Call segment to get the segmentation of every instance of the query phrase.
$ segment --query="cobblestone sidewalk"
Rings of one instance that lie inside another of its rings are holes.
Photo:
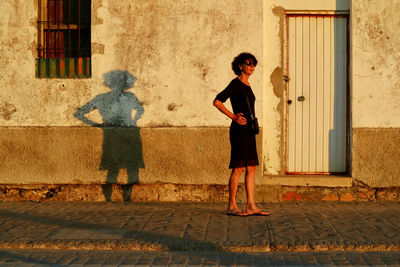
[[[285,252],[251,253],[215,252],[149,252],[127,251],[94,251],[60,250],[0,250],[0,266],[100,266],[214,266],[288,266],[292,265],[299,266],[346,266],[350,265],[357,266],[400,266],[400,252]]]
[[[226,216],[224,203],[107,203],[57,202],[36,203],[28,202],[0,203],[0,249],[7,249],[85,249],[106,250],[111,249],[145,251],[218,251],[235,252],[304,251],[400,251],[400,203],[394,202],[332,203],[320,202],[268,204],[261,207],[273,214],[269,217],[253,216],[246,217]]]

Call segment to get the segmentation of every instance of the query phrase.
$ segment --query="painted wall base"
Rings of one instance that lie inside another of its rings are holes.
[[[195,185],[181,184],[159,183],[157,184],[136,184],[131,187],[131,191],[127,190],[126,185],[117,184],[104,187],[104,184],[88,184],[74,185],[70,184],[58,185],[0,185],[0,201],[33,201],[37,202],[48,201],[82,201],[99,202],[106,201],[109,196],[108,201],[125,202],[191,201],[212,202],[227,202],[229,193],[227,185]],[[338,187],[334,188],[324,187],[276,186],[268,185],[256,186],[255,193],[256,202],[318,201],[400,201],[400,187],[394,188],[369,188],[356,186],[352,187]],[[237,198],[238,202],[244,205],[246,201],[246,197],[244,185],[240,183]]]
[[[400,128],[355,128],[353,131],[352,156],[352,177],[368,186],[375,187],[400,187]]]
[[[230,173],[228,168],[230,156],[229,131],[228,127],[180,128],[112,128],[76,127],[1,127],[0,132],[0,184],[95,184],[110,183],[114,184],[137,183],[210,184],[227,184]],[[257,137],[259,158],[261,163],[261,144],[262,132]],[[259,181],[262,168],[258,168],[257,176]]]

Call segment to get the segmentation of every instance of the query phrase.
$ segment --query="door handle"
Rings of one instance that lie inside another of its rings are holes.
[[[301,102],[305,100],[305,97],[304,96],[300,96],[296,99],[300,102]]]

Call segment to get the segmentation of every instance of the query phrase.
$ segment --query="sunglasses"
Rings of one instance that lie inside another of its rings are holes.
[[[244,65],[249,66],[254,66],[255,68],[256,64],[252,61],[246,61],[245,60]]]

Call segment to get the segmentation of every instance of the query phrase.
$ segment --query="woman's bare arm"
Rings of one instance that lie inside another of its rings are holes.
[[[234,114],[226,108],[224,104],[220,101],[216,99],[213,102],[213,104],[219,111],[227,116],[236,122],[241,125],[246,125],[247,122],[245,116],[244,118],[242,113]]]

